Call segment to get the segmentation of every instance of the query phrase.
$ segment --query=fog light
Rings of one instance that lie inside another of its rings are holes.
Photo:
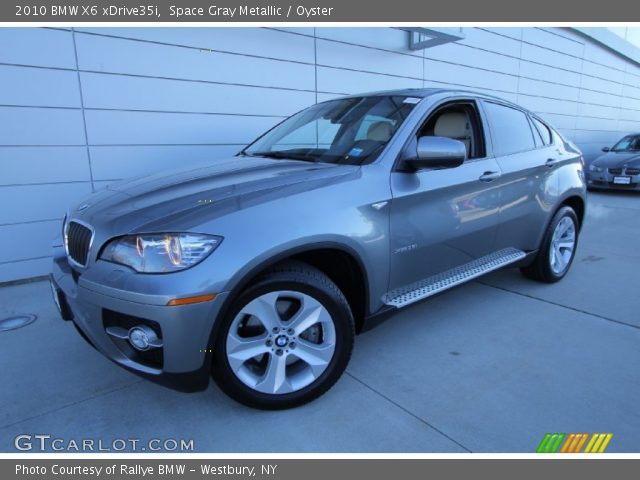
[[[128,339],[131,345],[136,349],[140,351],[145,351],[152,347],[158,346],[158,338],[155,332],[149,327],[143,325],[130,328],[128,335]]]

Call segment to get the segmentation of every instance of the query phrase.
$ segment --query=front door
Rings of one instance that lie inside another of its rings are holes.
[[[390,291],[407,286],[431,276],[465,264],[494,251],[495,238],[499,222],[500,190],[497,185],[501,170],[495,159],[487,157],[482,116],[474,101],[456,102],[437,107],[415,136],[432,135],[453,138],[464,142],[468,150],[468,158],[463,165],[455,168],[412,172],[394,171],[391,175],[392,198],[390,228],[391,260]]]

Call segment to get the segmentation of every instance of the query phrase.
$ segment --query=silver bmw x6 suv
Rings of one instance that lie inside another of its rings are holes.
[[[160,173],[113,184],[68,210],[54,253],[52,288],[61,313],[93,347],[119,365],[152,380],[187,392],[206,389],[211,375],[223,391],[243,404],[266,409],[286,408],[306,403],[327,391],[345,371],[356,335],[391,313],[481,275],[506,266],[519,267],[526,276],[545,282],[559,281],[571,267],[585,210],[585,180],[581,153],[546,122],[514,104],[483,94],[452,90],[414,89],[350,96],[319,103],[286,119],[232,158],[180,171]]]

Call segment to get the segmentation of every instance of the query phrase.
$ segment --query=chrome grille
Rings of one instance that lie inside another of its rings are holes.
[[[613,174],[614,175],[620,175],[622,172],[622,168],[618,167],[614,168],[610,168],[608,169],[609,173]]]
[[[70,221],[66,230],[66,242],[68,257],[74,262],[80,266],[84,267],[87,265],[89,250],[91,246],[93,236],[93,232],[89,227],[74,221]]]
[[[627,167],[625,173],[628,175],[636,175],[640,174],[640,168],[631,167]]]

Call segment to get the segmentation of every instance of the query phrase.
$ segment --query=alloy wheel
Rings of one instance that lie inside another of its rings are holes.
[[[230,367],[239,380],[252,389],[267,394],[284,394],[297,391],[313,383],[328,367],[334,355],[336,347],[336,332],[333,320],[328,310],[317,300],[311,296],[297,291],[274,291],[262,295],[252,300],[242,308],[232,321],[226,341],[226,356]]]
[[[572,259],[576,243],[576,227],[571,218],[565,216],[557,224],[552,237],[549,252],[549,256],[550,266],[553,272],[557,275],[562,274],[568,267]]]

